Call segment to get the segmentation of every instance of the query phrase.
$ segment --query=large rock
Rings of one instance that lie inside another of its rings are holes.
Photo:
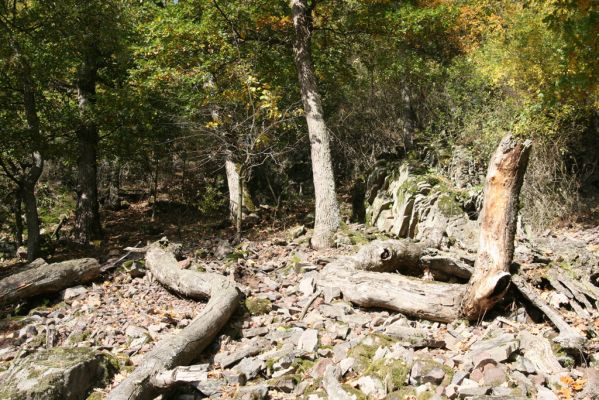
[[[438,243],[446,236],[454,243],[467,250],[475,251],[478,244],[478,224],[475,219],[480,205],[480,190],[474,188],[462,189],[452,188],[445,183],[447,180],[406,163],[400,165],[389,164],[383,170],[380,164],[375,169],[369,181],[372,186],[368,188],[366,219],[370,225],[399,237],[431,240]]]
[[[58,347],[51,349],[38,351],[27,357],[17,360],[0,378],[0,400],[81,400],[95,387],[103,385],[117,369],[111,364],[109,355],[96,352],[88,348],[66,348]]]

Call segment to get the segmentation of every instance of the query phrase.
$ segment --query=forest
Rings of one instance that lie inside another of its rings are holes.
[[[343,400],[507,399],[582,400],[599,399],[599,2],[589,0],[0,0],[0,400],[276,399]]]

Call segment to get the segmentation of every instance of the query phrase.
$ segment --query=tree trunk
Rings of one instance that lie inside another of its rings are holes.
[[[225,162],[225,167],[228,187],[229,193],[229,213],[231,221],[236,221],[238,214],[238,210],[240,209],[239,204],[241,204],[240,200],[239,200],[242,195],[240,191],[241,186],[240,183],[240,179],[238,169],[238,165],[228,157]]]
[[[77,84],[77,96],[80,122],[77,129],[78,151],[78,159],[77,163],[78,171],[77,203],[75,221],[75,240],[82,244],[87,244],[92,240],[100,238],[102,234],[99,211],[97,179],[97,149],[99,140],[98,129],[95,122],[92,108],[95,102],[97,73],[97,64],[98,52],[92,45],[87,53],[80,69]]]
[[[519,194],[528,162],[531,146],[531,141],[520,142],[511,135],[507,135],[502,140],[491,159],[487,173],[483,207],[480,218],[481,224],[479,239],[479,246],[475,263],[474,272],[470,280],[468,289],[464,298],[462,313],[467,319],[474,320],[480,318],[502,298],[508,288],[510,280],[509,268],[513,257]]]
[[[243,209],[244,181],[244,174],[243,168],[240,168],[238,180],[238,203],[236,221],[236,228],[237,242],[241,242],[242,230]]]
[[[210,298],[209,302],[191,324],[178,333],[161,340],[144,358],[137,368],[109,394],[108,400],[123,400],[154,399],[160,392],[161,381],[156,378],[159,373],[181,365],[189,364],[201,354],[227,322],[237,308],[240,300],[239,293],[234,284],[219,274],[198,272],[180,269],[174,255],[157,247],[151,247],[146,256],[146,265],[158,281],[172,290],[183,295],[196,298]]]
[[[15,239],[16,247],[19,248],[23,243],[23,231],[22,208],[22,198],[20,190],[14,190],[14,201],[13,210],[15,222]]]
[[[0,281],[0,305],[14,303],[30,297],[54,293],[75,285],[86,283],[95,280],[100,276],[101,268],[97,260],[90,258],[74,260],[51,264],[47,264],[44,262],[37,266],[10,276]]]
[[[311,11],[308,7],[307,0],[290,0],[295,31],[294,56],[309,135],[311,150],[312,169],[315,193],[315,219],[314,232],[311,243],[314,248],[323,248],[330,247],[333,243],[333,236],[339,226],[339,212],[335,189],[335,185],[330,148],[330,137],[324,121],[321,99],[318,93],[311,52]]]
[[[41,241],[37,203],[34,185],[27,184],[23,186],[21,191],[26,210],[25,209],[28,234],[27,235],[27,258],[28,262],[32,262],[34,260],[40,255],[41,245]]]

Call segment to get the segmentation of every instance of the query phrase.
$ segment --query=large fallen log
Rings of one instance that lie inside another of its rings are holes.
[[[172,290],[183,295],[193,298],[209,298],[207,305],[191,323],[179,333],[161,340],[144,358],[135,370],[109,394],[108,400],[123,400],[154,399],[160,392],[165,383],[157,374],[181,365],[186,365],[192,362],[208,346],[234,313],[240,301],[239,293],[234,283],[219,274],[204,273],[180,269],[178,264],[173,254],[157,246],[149,249],[146,255],[146,266],[160,283]]]
[[[42,262],[38,262],[37,265],[26,270],[12,275],[5,278],[0,281],[0,305],[4,305],[17,302],[31,297],[55,293],[72,286],[90,282],[98,278],[101,272],[101,267],[97,260],[90,258],[84,258],[49,264]]]
[[[510,282],[509,267],[513,258],[518,198],[531,146],[529,141],[521,143],[508,134],[501,142],[491,160],[487,175],[478,252],[473,271],[466,265],[456,260],[445,262],[430,257],[423,263],[422,258],[429,243],[419,243],[407,241],[376,241],[365,246],[354,256],[341,258],[327,265],[320,274],[319,285],[338,287],[345,298],[356,304],[367,307],[380,307],[398,311],[411,316],[446,322],[463,316],[471,320],[479,319],[504,296]],[[409,275],[421,275],[425,267],[437,269],[445,275],[452,272],[463,279],[472,273],[468,285],[426,281],[383,272],[396,271]]]

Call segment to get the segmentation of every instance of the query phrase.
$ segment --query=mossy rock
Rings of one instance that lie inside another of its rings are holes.
[[[56,348],[40,350],[27,357],[17,360],[11,368],[11,372],[0,383],[0,400],[78,400],[86,397],[94,387],[105,385],[116,371],[113,358],[106,354],[96,352],[88,348],[69,348],[60,347]]]
[[[272,305],[271,301],[265,298],[261,298],[252,296],[247,298],[244,303],[245,307],[252,316],[261,315],[269,313],[272,309]]]

